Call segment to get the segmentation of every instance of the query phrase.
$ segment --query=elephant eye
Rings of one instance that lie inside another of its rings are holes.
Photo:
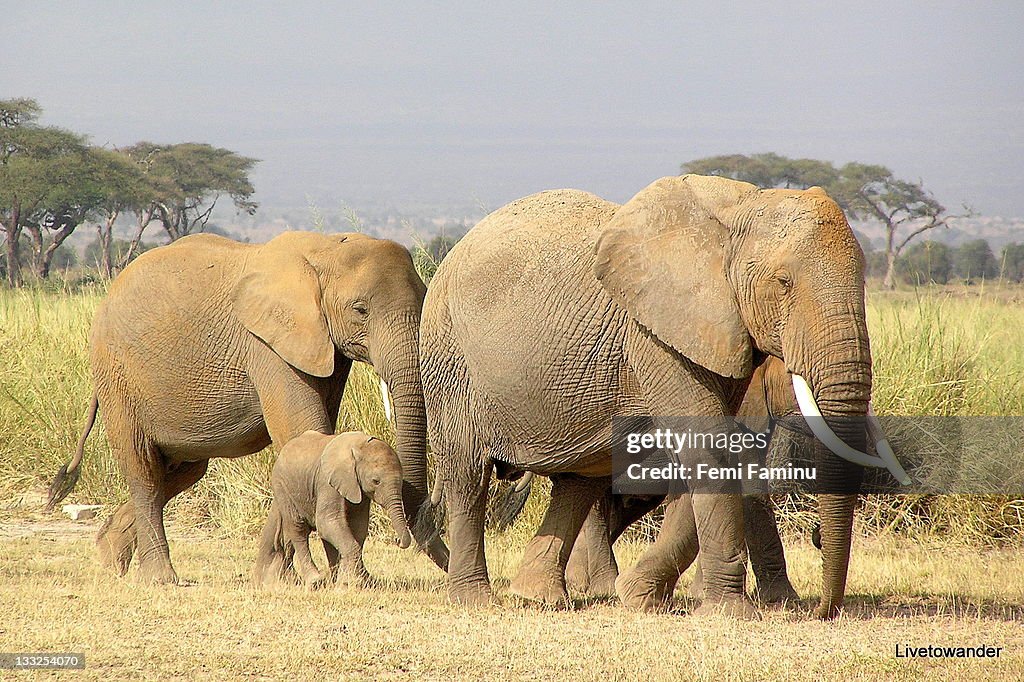
[[[361,301],[358,301],[352,304],[352,308],[359,314],[363,316],[368,315],[368,307],[366,303]]]
[[[792,287],[792,280],[788,275],[784,274],[780,274],[776,276],[776,280],[782,289],[784,293],[788,293]]]
[[[381,479],[376,477],[371,479],[371,483],[375,486],[376,486],[380,485],[381,481]]]

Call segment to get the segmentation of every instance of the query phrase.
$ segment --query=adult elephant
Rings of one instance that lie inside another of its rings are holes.
[[[95,391],[89,425],[100,405],[111,450],[128,482],[131,498],[102,527],[97,541],[103,561],[123,576],[137,547],[141,577],[157,583],[176,583],[163,523],[164,505],[204,476],[211,457],[239,457],[259,451],[272,442],[279,447],[308,430],[333,433],[352,360],[370,363],[392,389],[396,414],[396,440],[403,471],[403,495],[406,514],[415,514],[425,499],[427,485],[425,417],[418,359],[418,331],[425,288],[406,249],[396,243],[356,234],[327,235],[289,231],[262,245],[247,245],[209,234],[190,236],[140,256],[114,280],[93,321],[89,348]],[[51,506],[65,496],[77,478],[87,428],[73,460],[61,470],[51,489]],[[417,536],[437,565],[447,567],[447,549],[427,523],[420,523]]]
[[[487,216],[445,257],[427,294],[421,331],[421,360],[430,438],[438,457],[440,482],[447,499],[450,546],[449,593],[454,602],[480,603],[491,598],[482,539],[490,467],[521,469],[550,476],[553,483],[549,508],[510,588],[519,596],[547,602],[565,602],[564,568],[591,503],[606,489],[612,469],[610,422],[615,415],[735,415],[755,363],[765,354],[782,358],[791,372],[806,379],[833,435],[857,451],[864,451],[864,428],[846,417],[864,417],[871,391],[871,360],[865,321],[863,255],[841,210],[822,190],[765,190],[726,178],[689,175],[659,179],[621,206],[577,190],[546,191],[514,202]],[[662,595],[680,566],[688,563],[687,538],[695,531],[699,538],[707,592],[700,610],[720,609],[746,617],[757,612],[745,593],[746,558],[741,497],[727,494],[679,494],[670,498],[660,534],[627,581],[618,581],[617,592],[624,605],[641,606]],[[818,615],[833,618],[842,606],[860,467],[831,456],[818,474],[834,492],[821,498],[824,585]]]

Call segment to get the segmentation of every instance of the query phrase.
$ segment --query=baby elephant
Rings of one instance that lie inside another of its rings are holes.
[[[310,585],[341,579],[364,585],[369,577],[362,560],[362,547],[367,535],[371,499],[387,510],[402,549],[412,543],[401,498],[402,480],[401,465],[396,453],[387,443],[361,432],[350,432],[334,436],[308,431],[286,443],[282,449],[272,471],[271,482],[273,500],[264,529],[254,572],[255,583],[265,585],[285,579],[294,569],[303,583]],[[313,562],[307,540],[314,529],[322,538],[329,565],[329,575],[324,575]]]

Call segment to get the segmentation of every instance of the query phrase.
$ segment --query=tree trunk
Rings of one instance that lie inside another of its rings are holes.
[[[50,273],[53,258],[57,250],[76,228],[78,224],[73,221],[63,223],[59,229],[54,232],[51,244],[43,251],[38,275],[43,279],[46,279]]]
[[[126,252],[118,264],[118,271],[123,270],[130,262],[136,250],[140,245],[144,232],[148,226],[154,219],[156,209],[152,206],[137,213],[137,225],[136,232],[132,239]]]
[[[9,223],[4,226],[7,237],[6,249],[7,269],[7,282],[12,289],[21,285],[21,268],[19,243],[21,231],[20,220],[20,207],[16,201],[11,214]]]
[[[887,267],[885,276],[883,282],[883,286],[887,289],[891,290],[895,289],[895,270],[896,254],[891,250],[886,253],[887,261]]]
[[[114,210],[108,215],[104,222],[97,225],[101,261],[99,265],[102,275],[108,280],[112,278],[113,274],[112,239],[112,233],[113,225],[119,215],[119,211]]]
[[[36,278],[43,279],[41,274],[43,257],[43,240],[42,229],[39,225],[25,225],[24,230],[28,233],[31,244],[31,269]]]

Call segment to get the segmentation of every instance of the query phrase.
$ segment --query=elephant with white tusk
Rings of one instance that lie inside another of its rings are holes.
[[[90,357],[95,392],[89,422],[73,460],[61,470],[51,487],[50,507],[70,491],[78,475],[84,441],[97,411],[103,416],[112,453],[128,482],[131,496],[104,525],[97,540],[103,562],[122,576],[137,552],[141,577],[152,582],[176,583],[163,522],[163,510],[168,501],[204,476],[210,458],[248,456],[275,442],[279,447],[308,430],[333,434],[352,361],[368,362],[389,384],[393,396],[397,452],[402,464],[404,509],[413,517],[427,499],[426,423],[418,355],[419,325],[425,288],[406,249],[399,244],[362,235],[286,232],[261,245],[244,244],[209,234],[189,236],[141,255],[114,280],[92,323]],[[447,549],[427,522],[413,527],[418,541],[441,568],[447,567]]]
[[[487,216],[459,242],[440,265],[426,297],[421,332],[421,362],[430,436],[447,505],[450,547],[449,594],[456,603],[486,603],[491,594],[483,548],[487,477],[492,468],[530,471],[553,479],[550,505],[536,537],[529,545],[510,590],[524,598],[557,604],[566,602],[565,569],[574,541],[593,502],[608,489],[611,472],[611,419],[615,416],[722,417],[736,414],[758,357],[775,356],[807,382],[825,422],[840,441],[859,453],[865,450],[865,431],[853,424],[866,415],[871,393],[871,362],[864,303],[864,256],[842,211],[819,187],[808,190],[763,189],[726,178],[689,175],[659,179],[621,206],[577,190],[546,191],[514,202]],[[703,610],[757,616],[745,590],[746,561],[742,501],[738,494],[680,494],[671,497],[659,537],[638,564],[617,579],[616,592],[626,606],[644,608],[660,602],[670,582],[695,558],[687,539],[695,532],[700,541],[706,586]],[[820,497],[823,552],[823,594],[817,615],[832,619],[843,605],[854,507],[863,469],[833,454],[823,458],[818,477],[831,492]]]

